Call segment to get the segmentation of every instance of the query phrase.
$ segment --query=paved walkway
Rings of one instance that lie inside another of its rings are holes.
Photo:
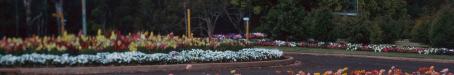
[[[431,66],[435,66],[437,70],[444,68],[450,68],[450,72],[454,72],[454,64],[446,63],[437,63],[431,62],[413,61],[405,60],[401,61],[397,60],[382,59],[372,58],[345,57],[339,56],[329,56],[321,55],[323,56],[316,55],[298,54],[292,53],[287,55],[294,57],[296,60],[301,61],[301,64],[297,66],[286,66],[264,67],[247,68],[225,69],[213,69],[207,70],[185,71],[167,71],[155,72],[137,73],[133,73],[123,74],[126,75],[166,75],[170,74],[179,75],[218,75],[216,74],[225,75],[232,75],[232,72],[241,74],[242,75],[288,75],[288,73],[297,72],[301,70],[308,72],[317,72],[329,70],[336,70],[340,68],[348,67],[350,70],[355,69],[364,69],[368,70],[373,69],[388,69],[392,66],[396,66],[400,68],[406,72],[410,72],[416,71],[417,67]]]

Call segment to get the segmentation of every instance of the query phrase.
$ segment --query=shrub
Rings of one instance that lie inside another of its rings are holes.
[[[303,33],[304,35],[306,33],[301,31],[303,31],[303,25],[302,21],[304,20],[305,14],[304,7],[300,5],[297,4],[299,0],[279,0],[277,5],[271,9],[270,9],[268,13],[263,19],[261,22],[262,25],[257,28],[256,30],[261,31],[259,32],[271,33],[271,37],[275,39],[288,40],[288,39],[293,40],[294,40],[299,37],[303,37]]]
[[[431,28],[429,32],[431,45],[437,47],[441,47],[454,48],[454,27],[454,21],[452,21],[454,18],[454,8],[450,8],[453,6],[451,5],[449,5],[442,9],[438,12],[437,17],[436,17],[431,25]]]
[[[430,44],[429,35],[430,24],[432,19],[431,16],[427,16],[425,17],[424,17],[420,19],[416,20],[415,25],[412,29],[411,34],[410,32],[411,38],[412,41],[421,43]]]

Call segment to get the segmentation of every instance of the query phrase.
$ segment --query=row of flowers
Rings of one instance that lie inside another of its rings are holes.
[[[402,48],[386,44],[358,44],[343,42],[294,42],[264,39],[267,34],[259,33],[253,33],[250,35],[251,39],[247,40],[240,34],[217,35],[213,38],[189,38],[185,36],[174,36],[172,33],[164,36],[162,35],[157,35],[152,32],[141,32],[125,35],[113,32],[105,33],[98,31],[98,35],[94,36],[77,35],[64,33],[59,36],[36,36],[24,38],[4,38],[0,40],[0,54],[13,54],[38,53],[60,54],[64,53],[81,54],[104,52],[113,52],[136,51],[149,53],[158,52],[169,52],[173,50],[192,49],[209,49],[224,50],[228,49],[233,50],[237,50],[252,46],[276,46],[299,47],[318,48],[341,49],[345,49],[349,51],[356,51],[358,50],[380,52],[394,52],[413,53],[426,54],[449,55],[454,55],[454,49],[440,48],[428,48],[408,47]]]
[[[229,34],[218,34],[214,36],[214,38],[219,39],[243,39],[246,37],[241,34],[237,34],[231,33]],[[257,32],[253,33],[252,33],[248,35],[248,38],[251,39],[261,39],[267,37],[267,35],[263,33]]]
[[[386,44],[359,44],[340,42],[292,42],[276,40],[274,41],[267,40],[263,41],[257,41],[253,43],[253,45],[258,46],[271,46],[290,47],[298,47],[315,48],[319,48],[338,49],[344,49],[348,51],[365,51],[384,52],[391,52],[410,53],[428,54],[441,55],[454,55],[454,49],[442,48],[430,48],[410,47],[398,47],[394,45]]]
[[[82,54],[86,52],[96,53],[99,52],[110,52],[133,51],[142,50],[146,52],[155,52],[152,50],[163,50],[188,49],[196,48],[209,49],[216,49],[220,47],[241,47],[246,47],[245,42],[231,41],[225,41],[216,39],[202,38],[189,38],[185,36],[174,36],[173,33],[164,36],[160,35],[157,35],[152,32],[140,32],[124,35],[114,32],[106,33],[98,32],[96,36],[89,36],[81,35],[69,34],[65,32],[59,36],[35,36],[23,38],[4,38],[0,40],[0,54],[19,54],[39,52],[40,53],[78,53]]]
[[[347,44],[348,48],[346,50],[350,51],[363,50],[371,50],[375,52],[392,52],[409,53],[414,53],[425,54],[442,55],[454,55],[454,49],[442,48],[428,48],[410,47],[406,47],[402,48],[394,46],[395,45],[378,44],[365,45],[357,44]]]
[[[363,70],[350,70],[349,72],[349,68],[343,68],[336,70],[332,71],[318,72],[311,73],[302,71],[294,72],[292,72],[296,74],[297,75],[454,75],[454,73],[448,71],[450,70],[447,68],[440,70],[436,70],[434,66],[426,67],[421,67],[416,70],[418,71],[412,72],[405,72],[402,70],[394,66],[393,66],[387,70],[385,69],[381,69]],[[290,70],[289,73],[292,73]],[[235,72],[230,72],[233,73]]]
[[[0,66],[26,66],[47,65],[45,66],[52,65],[61,65],[65,66],[70,65],[101,65],[124,64],[162,64],[183,63],[206,62],[228,62],[247,61],[268,60],[275,59],[279,59],[283,57],[283,52],[279,50],[275,49],[252,48],[243,49],[238,51],[222,51],[206,50],[196,49],[188,50],[184,50],[180,52],[173,51],[168,53],[160,53],[148,54],[140,52],[111,52],[113,53],[106,52],[102,52],[91,55],[87,54],[74,55],[74,56],[67,54],[58,55],[42,54],[37,54],[37,53],[18,55],[19,56],[9,54],[5,55],[0,55]]]

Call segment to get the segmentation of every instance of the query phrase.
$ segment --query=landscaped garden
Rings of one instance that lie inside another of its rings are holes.
[[[3,66],[44,66],[48,65],[59,66],[90,65],[107,65],[142,64],[165,64],[188,63],[215,62],[226,62],[249,61],[281,59],[283,55],[282,51],[277,49],[263,48],[253,48],[256,47],[264,47],[268,46],[277,47],[317,48],[332,49],[343,49],[347,51],[363,51],[384,52],[407,53],[413,53],[437,55],[454,55],[454,50],[445,48],[429,48],[409,47],[401,48],[390,45],[372,44],[368,45],[362,44],[356,44],[341,42],[334,43],[332,42],[292,42],[267,40],[265,34],[261,33],[254,33],[249,40],[244,39],[242,35],[218,35],[214,38],[191,38],[184,36],[177,36],[172,34],[164,35],[156,35],[152,32],[140,32],[127,35],[122,35],[114,32],[106,33],[99,32],[96,36],[90,36],[69,34],[65,33],[60,36],[36,36],[24,38],[3,38],[0,42],[0,50],[1,54],[0,63]]]
[[[65,33],[60,36],[37,36],[22,38],[3,38],[0,42],[0,67],[46,67],[89,66],[104,66],[115,65],[119,66],[136,65],[152,65],[175,64],[214,63],[246,62],[257,61],[279,60],[284,59],[284,51],[310,53],[336,53],[345,54],[361,52],[353,55],[370,55],[370,53],[385,53],[392,57],[406,57],[415,58],[414,56],[432,57],[435,59],[452,59],[450,58],[439,58],[451,56],[454,53],[452,49],[442,48],[424,48],[412,47],[400,48],[389,45],[365,45],[340,42],[333,43],[317,42],[291,42],[265,39],[266,34],[260,33],[255,33],[250,35],[250,39],[243,38],[244,36],[238,34],[230,35],[218,35],[212,38],[191,38],[184,36],[179,36],[171,34],[165,35],[156,35],[151,32],[140,32],[127,35],[123,35],[113,32],[106,33],[98,32],[97,36],[89,36],[70,34]],[[451,74],[447,68],[440,71],[435,70],[433,67],[422,67],[413,72],[404,72],[397,68],[392,68],[388,70],[383,69],[367,70],[348,70],[346,68],[335,71],[317,72],[308,72],[300,71],[291,73],[302,75],[309,74],[318,74],[339,75],[348,73],[357,75],[370,74],[375,75],[382,74]],[[442,56],[426,56],[424,55],[444,55]],[[394,53],[402,53],[400,54],[392,54]]]
[[[453,75],[454,61],[454,0],[117,0],[113,1],[109,0],[0,0],[0,43],[0,75],[8,74],[44,74],[48,75],[63,74],[142,74],[158,74],[207,75],[240,74],[263,75],[285,74],[294,75],[435,75]]]
[[[243,41],[228,39],[191,38],[176,36],[172,34],[165,35],[155,35],[151,32],[141,32],[128,35],[118,35],[113,32],[108,36],[105,35],[100,32],[97,36],[89,36],[69,34],[64,34],[60,36],[53,37],[45,36],[41,37],[37,36],[25,38],[3,38],[0,43],[1,56],[0,61],[0,66],[13,67],[59,66],[64,66],[105,65],[120,65],[143,64],[178,64],[185,63],[230,62],[261,61],[265,60],[282,59],[283,57],[283,52],[277,49],[255,48],[251,48],[247,41]]]

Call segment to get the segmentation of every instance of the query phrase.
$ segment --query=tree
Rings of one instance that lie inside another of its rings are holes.
[[[205,31],[208,36],[211,37],[213,36],[215,28],[218,23],[219,20],[224,14],[223,6],[224,7],[229,3],[225,1],[227,0],[195,0],[191,1],[192,5],[191,6],[192,10],[196,10],[191,12],[193,12],[193,18],[199,21],[200,22],[198,26],[202,31]]]
[[[139,3],[140,6],[136,15],[137,19],[135,25],[140,25],[142,28],[142,30],[149,30],[160,33],[168,33],[173,32],[177,34],[182,34],[184,30],[184,11],[186,11],[186,10],[183,6],[181,0],[140,0]]]
[[[420,18],[415,21],[415,25],[412,29],[411,34],[410,32],[411,38],[412,41],[421,43],[430,44],[429,38],[429,34],[430,24],[433,19],[433,17],[431,16],[427,16]]]
[[[19,0],[0,0],[0,9],[2,9],[2,11],[0,11],[0,37],[3,37],[5,35],[14,35],[19,36],[19,26],[18,28],[20,22],[16,22],[15,24],[15,21],[19,21],[18,20],[17,16],[18,18],[20,15],[21,14],[14,9],[19,7],[16,7],[17,3],[14,2],[19,2]]]
[[[333,29],[334,25],[332,21],[333,20],[333,16],[331,11],[329,9],[325,8],[320,8],[312,11],[306,16],[303,22],[304,27],[307,34],[306,38],[313,38],[318,40],[331,41],[336,39],[332,37],[331,36],[330,34]]]
[[[407,6],[406,1],[402,0],[360,0],[359,3],[360,16],[359,17],[363,18],[366,20],[371,21],[371,23],[376,24],[382,28],[375,28],[373,29],[378,31],[369,31],[374,33],[377,32],[381,32],[381,30],[383,34],[381,34],[383,41],[382,39],[381,43],[393,43],[394,41],[408,37],[410,35],[407,35],[410,30],[412,26],[410,26],[410,18],[407,11]]]
[[[369,43],[379,44],[383,43],[384,38],[383,38],[384,36],[383,31],[381,30],[384,30],[380,27],[380,23],[372,23],[371,25],[367,27],[368,33],[369,33],[368,37],[369,39]],[[382,22],[384,21],[380,21],[378,22]]]
[[[379,28],[368,28],[370,24],[371,26],[372,24],[372,22],[368,20],[367,20],[364,18],[359,17],[359,18],[352,19],[353,24],[349,26],[350,31],[348,31],[349,33],[348,32],[349,37],[347,38],[350,42],[357,43],[370,43],[370,38],[374,38],[376,36],[378,37],[379,35],[375,35],[371,37],[369,33],[374,30]]]
[[[227,18],[232,24],[235,29],[240,33],[243,33],[244,28],[243,28],[244,26],[242,18],[244,17],[248,17],[252,18],[252,22],[255,22],[255,20],[258,20],[253,18],[260,18],[263,16],[261,15],[266,15],[271,7],[275,5],[277,0],[230,0],[230,5],[226,7],[225,13]],[[250,24],[253,25],[254,25],[254,23]]]
[[[128,0],[120,0],[116,1],[104,0],[91,0],[94,5],[91,14],[94,17],[90,20],[91,32],[95,32],[97,29],[110,30],[119,30],[123,32],[147,31],[151,31],[153,32],[165,34],[167,33],[174,32],[175,34],[179,34],[183,33],[184,11],[186,10],[182,6],[182,2],[179,0],[132,0],[134,1]]]
[[[262,32],[271,33],[272,37],[276,39],[295,40],[299,40],[303,38],[306,33],[301,31],[303,31],[303,21],[305,16],[305,12],[303,6],[299,6],[297,0],[279,0],[277,5],[276,6],[271,8],[266,16],[261,21],[262,25],[261,26],[257,28],[257,30]]]
[[[454,48],[454,38],[451,37],[454,37],[454,21],[452,21],[454,18],[454,9],[451,7],[454,7],[454,5],[447,5],[437,13],[437,15],[433,22],[431,23],[430,30],[429,32],[431,45],[435,47],[441,47]]]
[[[28,28],[26,29],[28,30],[32,30],[31,27],[33,24],[31,21],[32,19],[32,11],[31,6],[32,0],[23,0],[23,4],[25,9],[26,20],[25,23]],[[26,32],[30,34],[31,32],[32,31],[28,31]]]

